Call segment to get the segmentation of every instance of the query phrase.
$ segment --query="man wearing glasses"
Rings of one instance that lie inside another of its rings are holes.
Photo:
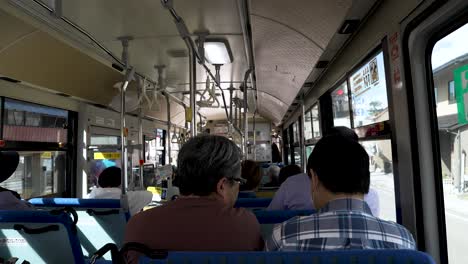
[[[206,135],[193,138],[183,145],[179,153],[176,178],[180,191],[181,196],[176,200],[155,208],[140,213],[131,218],[127,226],[125,237],[125,242],[136,242],[141,243],[153,249],[161,249],[177,251],[238,251],[263,250],[263,240],[260,233],[260,226],[255,217],[251,212],[241,208],[233,208],[239,192],[239,185],[245,182],[241,175],[240,149],[226,137]],[[128,258],[131,263],[137,263],[136,256],[129,254]]]

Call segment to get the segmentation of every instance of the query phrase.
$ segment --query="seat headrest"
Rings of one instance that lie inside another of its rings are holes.
[[[0,151],[0,183],[8,179],[16,170],[19,163],[19,154],[15,151]]]

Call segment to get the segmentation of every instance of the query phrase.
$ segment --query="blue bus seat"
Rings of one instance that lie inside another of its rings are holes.
[[[248,208],[264,208],[268,207],[272,200],[271,198],[238,198],[236,202],[234,207],[239,208],[239,207]]]
[[[273,229],[276,224],[282,223],[294,217],[299,216],[306,216],[312,214],[316,212],[315,210],[259,210],[253,212],[261,226],[261,232],[263,239],[267,239],[272,235]]]
[[[128,219],[128,215],[121,206],[120,199],[90,199],[68,198],[35,198],[28,201],[38,208],[49,210],[65,207],[71,207],[75,209],[78,215],[78,221],[77,225],[78,231],[78,235],[85,257],[89,257],[101,247],[108,243],[114,243],[120,247],[122,246],[126,224]],[[106,254],[103,259],[111,260],[111,254]]]
[[[140,264],[163,264],[167,263],[176,264],[200,264],[204,263],[217,264],[262,264],[266,263],[289,264],[377,264],[375,263],[384,264],[409,263],[414,264],[436,264],[431,256],[423,252],[411,250],[337,250],[335,251],[319,251],[297,252],[169,252],[167,258],[163,259],[150,259],[146,257],[142,257],[138,260]]]
[[[77,231],[71,218],[65,213],[52,214],[46,211],[0,211],[0,257],[7,259],[12,257],[16,257],[20,259],[18,263],[26,260],[32,263],[73,263],[85,263],[83,255],[77,235]]]

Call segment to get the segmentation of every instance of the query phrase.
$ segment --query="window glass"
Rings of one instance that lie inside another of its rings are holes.
[[[312,118],[313,132],[313,136],[314,138],[318,138],[321,137],[320,119],[319,112],[319,108],[318,104],[317,104],[313,106],[311,112]]]
[[[306,146],[306,155],[307,159],[308,159],[312,152],[314,148],[314,145],[310,145],[312,146]]]
[[[9,99],[5,99],[5,109],[4,132],[3,138],[6,140],[15,141],[44,142],[67,142],[67,135],[68,111],[50,107],[15,100]]]
[[[466,212],[468,211],[468,166],[467,162],[468,144],[468,128],[467,124],[468,96],[467,90],[468,86],[468,46],[466,42],[468,34],[468,26],[467,24],[438,41],[434,47],[432,54],[432,64],[433,82],[436,89],[437,106],[436,110],[438,123],[439,146],[441,158],[440,163],[441,170],[440,181],[442,181],[444,194],[445,219],[447,236],[448,256],[450,264],[468,263],[468,255],[465,250],[468,243],[468,237],[463,230],[468,230],[468,224]]]
[[[353,116],[354,126],[358,127],[379,122],[389,120],[388,109],[388,105],[386,81],[385,73],[383,52],[380,53],[364,64],[362,67],[352,74],[349,80],[350,84],[352,98]]]
[[[334,126],[343,126],[351,128],[351,123],[349,107],[348,89],[346,81],[337,88],[331,93],[334,121]]]
[[[370,180],[370,191],[365,197],[365,199],[371,209],[376,216],[382,219],[396,221],[395,191],[392,161],[392,157],[391,140],[376,140],[374,141],[363,141],[361,143],[369,155],[370,163],[369,161],[371,175]]]
[[[455,103],[456,101],[456,96],[455,85],[454,81],[450,81],[448,84],[448,91],[449,103]]]
[[[297,121],[293,124],[292,129],[293,127],[293,143],[298,143],[299,141],[299,134],[298,136],[299,130],[298,123]]]
[[[14,174],[5,181],[0,184],[1,187],[18,192],[24,200],[33,197],[55,194],[62,194],[66,187],[65,181],[66,165],[66,153],[61,151],[32,151],[30,152],[19,152],[20,158],[19,164]]]
[[[304,120],[304,132],[305,140],[309,140],[313,138],[312,129],[312,118],[311,111],[307,111],[309,112],[306,112]]]
[[[120,137],[116,136],[97,135],[92,135],[90,138],[90,145],[93,146],[116,145],[120,145]]]
[[[302,165],[302,161],[301,148],[299,147],[294,147],[294,164],[298,165],[300,168]]]

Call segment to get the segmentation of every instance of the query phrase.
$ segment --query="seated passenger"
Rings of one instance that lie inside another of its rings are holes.
[[[117,167],[113,166],[107,168],[99,175],[98,179],[98,183],[99,187],[94,189],[89,193],[87,198],[96,199],[121,199],[121,169]],[[153,196],[151,192],[145,191],[129,191],[127,193],[126,192],[130,214],[133,216],[139,212],[147,205],[151,202]]]
[[[253,213],[243,208],[233,208],[239,192],[239,186],[244,180],[240,177],[241,171],[240,150],[234,143],[225,137],[208,135],[204,135],[190,139],[181,148],[178,155],[177,180],[181,195],[178,199],[168,202],[161,206],[143,212],[130,219],[126,229],[125,242],[136,242],[141,243],[152,249],[160,249],[176,251],[243,251],[260,250],[264,247],[259,224]],[[127,257],[131,263],[137,263],[137,256],[130,253]]]
[[[34,210],[33,205],[21,199],[20,195],[16,192],[2,187],[0,187],[0,210]],[[0,151],[0,183],[5,181],[14,174],[16,170],[19,163],[19,156],[17,152],[13,151]]]
[[[302,173],[292,176],[282,183],[275,195],[267,210],[313,210],[314,206],[312,200],[312,195],[310,185],[310,177],[306,174]],[[368,193],[364,195],[364,199],[371,209],[373,216],[379,217],[379,199],[377,191],[371,188],[370,188]],[[328,131],[327,136],[332,135],[340,135],[354,141],[358,142],[358,136],[354,131],[346,127],[340,126],[333,127]]]
[[[369,163],[369,156],[359,143],[339,135],[324,136],[316,145],[309,158],[307,168],[311,176],[311,187],[313,203],[318,212],[310,216],[296,217],[276,226],[270,239],[266,242],[265,249],[269,251],[296,251],[319,250],[357,249],[415,249],[415,242],[410,232],[399,224],[389,221],[385,221],[373,216],[368,205],[364,201],[364,194],[368,192],[370,180]]]
[[[271,181],[265,184],[264,183],[264,187],[277,187],[280,185],[279,182],[279,178],[280,168],[276,165],[271,165],[269,168],[268,175]]]
[[[241,169],[241,177],[246,180],[246,183],[240,186],[239,198],[256,198],[256,192],[258,188],[261,181],[261,177],[262,177],[260,168],[258,164],[254,161],[250,160],[246,160],[242,162]]]
[[[310,179],[308,175],[304,173],[300,173],[289,177],[282,183],[280,187],[276,192],[270,204],[267,208],[267,210],[313,210],[314,208],[312,201],[312,198],[310,190]]]
[[[302,172],[301,168],[297,165],[291,164],[293,165],[288,165],[282,168],[281,169],[279,175],[279,183],[280,185],[284,182],[290,177],[299,174],[303,173]]]

